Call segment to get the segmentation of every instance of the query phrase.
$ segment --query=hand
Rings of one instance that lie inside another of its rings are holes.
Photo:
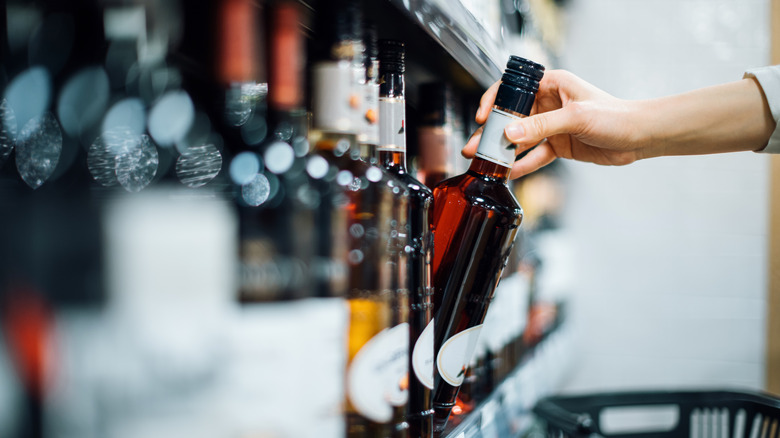
[[[748,79],[664,98],[641,101],[630,101],[618,99],[566,71],[554,70],[545,73],[529,117],[510,124],[505,129],[506,137],[517,145],[517,153],[533,148],[513,165],[510,178],[516,178],[532,172],[548,164],[557,158],[565,158],[605,165],[625,165],[640,159],[665,155],[697,154],[759,149],[765,145],[774,128],[774,122],[759,85],[755,80]],[[483,94],[476,117],[478,123],[485,124],[500,84],[496,82]],[[469,140],[461,152],[465,157],[472,158],[476,152],[481,134],[481,127]]]
[[[620,165],[627,164],[642,158],[630,121],[630,103],[615,98],[566,71],[554,70],[546,72],[541,82],[530,117],[508,125],[505,131],[507,138],[517,145],[517,154],[535,146],[527,155],[514,163],[511,174],[512,179],[532,172],[548,164],[558,157],[609,165]],[[476,119],[478,123],[484,124],[495,99],[499,83],[490,87],[482,97]],[[481,134],[481,128],[468,142],[463,150],[463,156],[474,157]]]

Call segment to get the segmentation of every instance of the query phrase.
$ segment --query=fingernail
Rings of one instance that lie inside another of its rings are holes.
[[[524,128],[519,124],[509,124],[505,129],[505,134],[508,139],[513,140],[519,139],[523,137],[524,133]]]
[[[478,108],[475,115],[475,120],[478,119],[479,119],[481,112],[481,108]]]

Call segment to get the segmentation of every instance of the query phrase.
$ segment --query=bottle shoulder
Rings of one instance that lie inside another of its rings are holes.
[[[432,189],[425,185],[417,179],[407,172],[398,170],[398,168],[392,167],[391,168],[383,167],[384,170],[393,178],[403,184],[410,194],[417,197],[433,199],[433,193]]]
[[[434,203],[447,202],[456,202],[461,201],[473,206],[480,206],[494,210],[500,210],[511,215],[522,215],[522,208],[512,192],[505,184],[472,176],[467,173],[450,178],[439,183],[434,189]]]

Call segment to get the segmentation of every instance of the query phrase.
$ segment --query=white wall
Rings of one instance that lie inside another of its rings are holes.
[[[750,152],[717,156],[658,158],[618,168],[566,162],[569,177],[565,235],[574,262],[567,268],[572,297],[571,321],[576,325],[580,347],[572,359],[571,377],[564,386],[565,392],[656,387],[763,387],[768,233],[768,157]],[[568,9],[568,38],[560,65],[616,96],[631,99],[651,98],[742,78],[744,69],[769,63],[769,9],[767,0],[571,0]]]

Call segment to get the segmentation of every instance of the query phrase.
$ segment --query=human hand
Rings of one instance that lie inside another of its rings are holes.
[[[645,157],[640,138],[631,122],[632,114],[631,102],[615,98],[571,73],[561,70],[552,70],[545,73],[531,111],[531,116],[510,124],[505,128],[505,136],[516,145],[518,154],[533,147],[526,155],[514,163],[509,178],[516,178],[532,172],[560,157],[608,165],[624,165]],[[495,99],[500,82],[496,82],[482,96],[476,119],[479,124],[484,124]],[[465,157],[472,158],[476,152],[481,135],[481,127],[468,141],[462,152]]]
[[[670,155],[693,155],[758,150],[766,146],[776,126],[768,103],[756,78],[748,78],[724,84],[707,87],[676,95],[646,100],[629,101],[615,98],[567,71],[554,70],[544,73],[530,116],[509,124],[505,129],[506,138],[517,145],[517,154],[529,150],[526,155],[514,162],[509,178],[516,178],[532,172],[548,164],[557,158],[565,158],[605,165],[625,165],[641,159]],[[481,124],[485,123],[496,96],[499,83],[494,83],[482,97],[475,121]],[[481,128],[468,140],[461,153],[468,158],[474,158],[481,135]]]

